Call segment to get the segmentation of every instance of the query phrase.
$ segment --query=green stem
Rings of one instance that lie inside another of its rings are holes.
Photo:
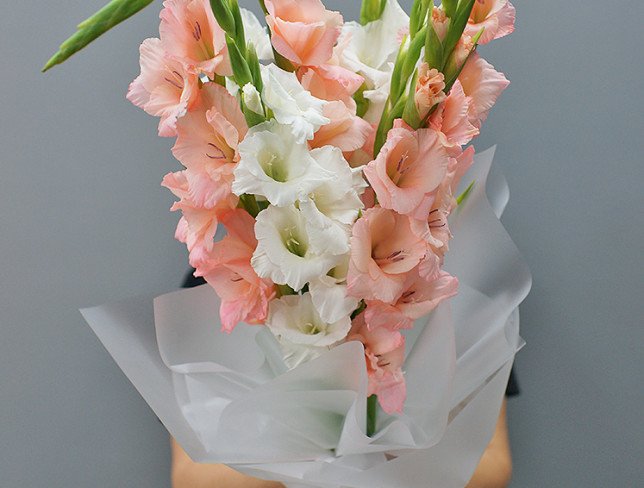
[[[239,202],[242,208],[243,208],[254,218],[256,218],[260,211],[260,209],[256,199],[254,195],[244,194],[240,196]]]
[[[367,424],[366,428],[368,437],[372,437],[375,433],[376,429],[377,403],[377,395],[372,395],[367,398]]]

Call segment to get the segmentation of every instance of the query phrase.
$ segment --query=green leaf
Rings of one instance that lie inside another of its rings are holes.
[[[113,0],[89,18],[79,24],[75,33],[65,41],[61,45],[59,49],[48,61],[42,69],[43,73],[56,65],[61,64],[71,56],[82,49],[93,41],[112,28],[141,10],[154,1],[152,0]]]
[[[466,189],[461,195],[457,197],[457,205],[461,205],[469,195],[471,192],[475,184],[475,181],[472,181],[468,187]]]

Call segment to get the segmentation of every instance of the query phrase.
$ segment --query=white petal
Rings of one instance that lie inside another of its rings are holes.
[[[291,126],[298,142],[302,143],[313,138],[315,132],[322,126],[327,124],[331,121],[323,115],[323,109],[327,102],[314,97],[302,87],[295,74],[283,70],[272,64],[267,66],[262,66],[262,76],[264,84],[262,97],[266,105],[273,111],[275,118],[279,123]]]
[[[255,233],[258,241],[258,245],[251,260],[251,264],[260,277],[269,278],[277,284],[288,285],[295,290],[300,290],[310,281],[326,274],[341,261],[341,256],[330,254],[316,254],[311,245],[311,237],[308,233],[310,228],[307,224],[304,214],[298,209],[293,206],[287,207],[278,207],[270,206],[258,214],[255,229]]]
[[[269,314],[266,324],[274,335],[293,344],[317,347],[328,347],[337,344],[346,337],[351,327],[351,317],[347,315],[334,322],[327,322],[322,319],[314,306],[310,293],[306,293],[302,295],[289,295],[270,302]]]
[[[240,160],[234,170],[235,180],[231,188],[236,195],[251,194],[263,196],[273,205],[287,206],[315,191],[323,183],[337,180],[337,176],[332,171],[322,168],[310,153],[306,144],[298,142],[289,127],[279,124],[275,120],[254,126],[239,146]]]
[[[313,281],[309,285],[309,289],[313,303],[321,318],[327,322],[335,322],[340,320],[344,317],[349,317],[359,307],[359,301],[352,297],[347,296],[347,288],[346,284],[337,284],[337,280],[329,276],[325,276]]]

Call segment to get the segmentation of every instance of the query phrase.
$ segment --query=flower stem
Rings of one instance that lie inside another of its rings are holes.
[[[367,436],[372,437],[375,433],[376,427],[377,405],[377,395],[372,395],[367,398],[367,424],[366,428],[367,432]]]

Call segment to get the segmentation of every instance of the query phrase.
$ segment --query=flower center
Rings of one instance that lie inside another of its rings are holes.
[[[388,175],[393,183],[397,186],[401,186],[405,174],[409,172],[413,165],[408,152],[406,150],[400,157],[398,161],[394,161],[390,162],[389,167]]]
[[[407,253],[403,250],[399,250],[389,254],[385,257],[380,258],[375,255],[377,253],[373,253],[372,257],[378,266],[382,268],[387,265],[392,263],[396,263],[402,261],[407,258]]]
[[[289,252],[300,257],[305,257],[307,249],[307,247],[303,239],[298,235],[296,226],[283,229],[282,234],[282,239],[285,246]]]
[[[284,182],[288,181],[288,172],[286,166],[283,161],[277,154],[264,152],[259,157],[260,165],[266,175],[275,181],[280,182]]]
[[[323,325],[314,323],[313,320],[305,323],[298,325],[298,329],[303,333],[309,335],[315,335],[320,333],[325,332],[326,328]]]
[[[180,90],[183,90],[184,86],[183,82],[183,78],[179,72],[175,70],[172,71],[167,74],[169,75],[164,78],[164,80],[176,88]]]

